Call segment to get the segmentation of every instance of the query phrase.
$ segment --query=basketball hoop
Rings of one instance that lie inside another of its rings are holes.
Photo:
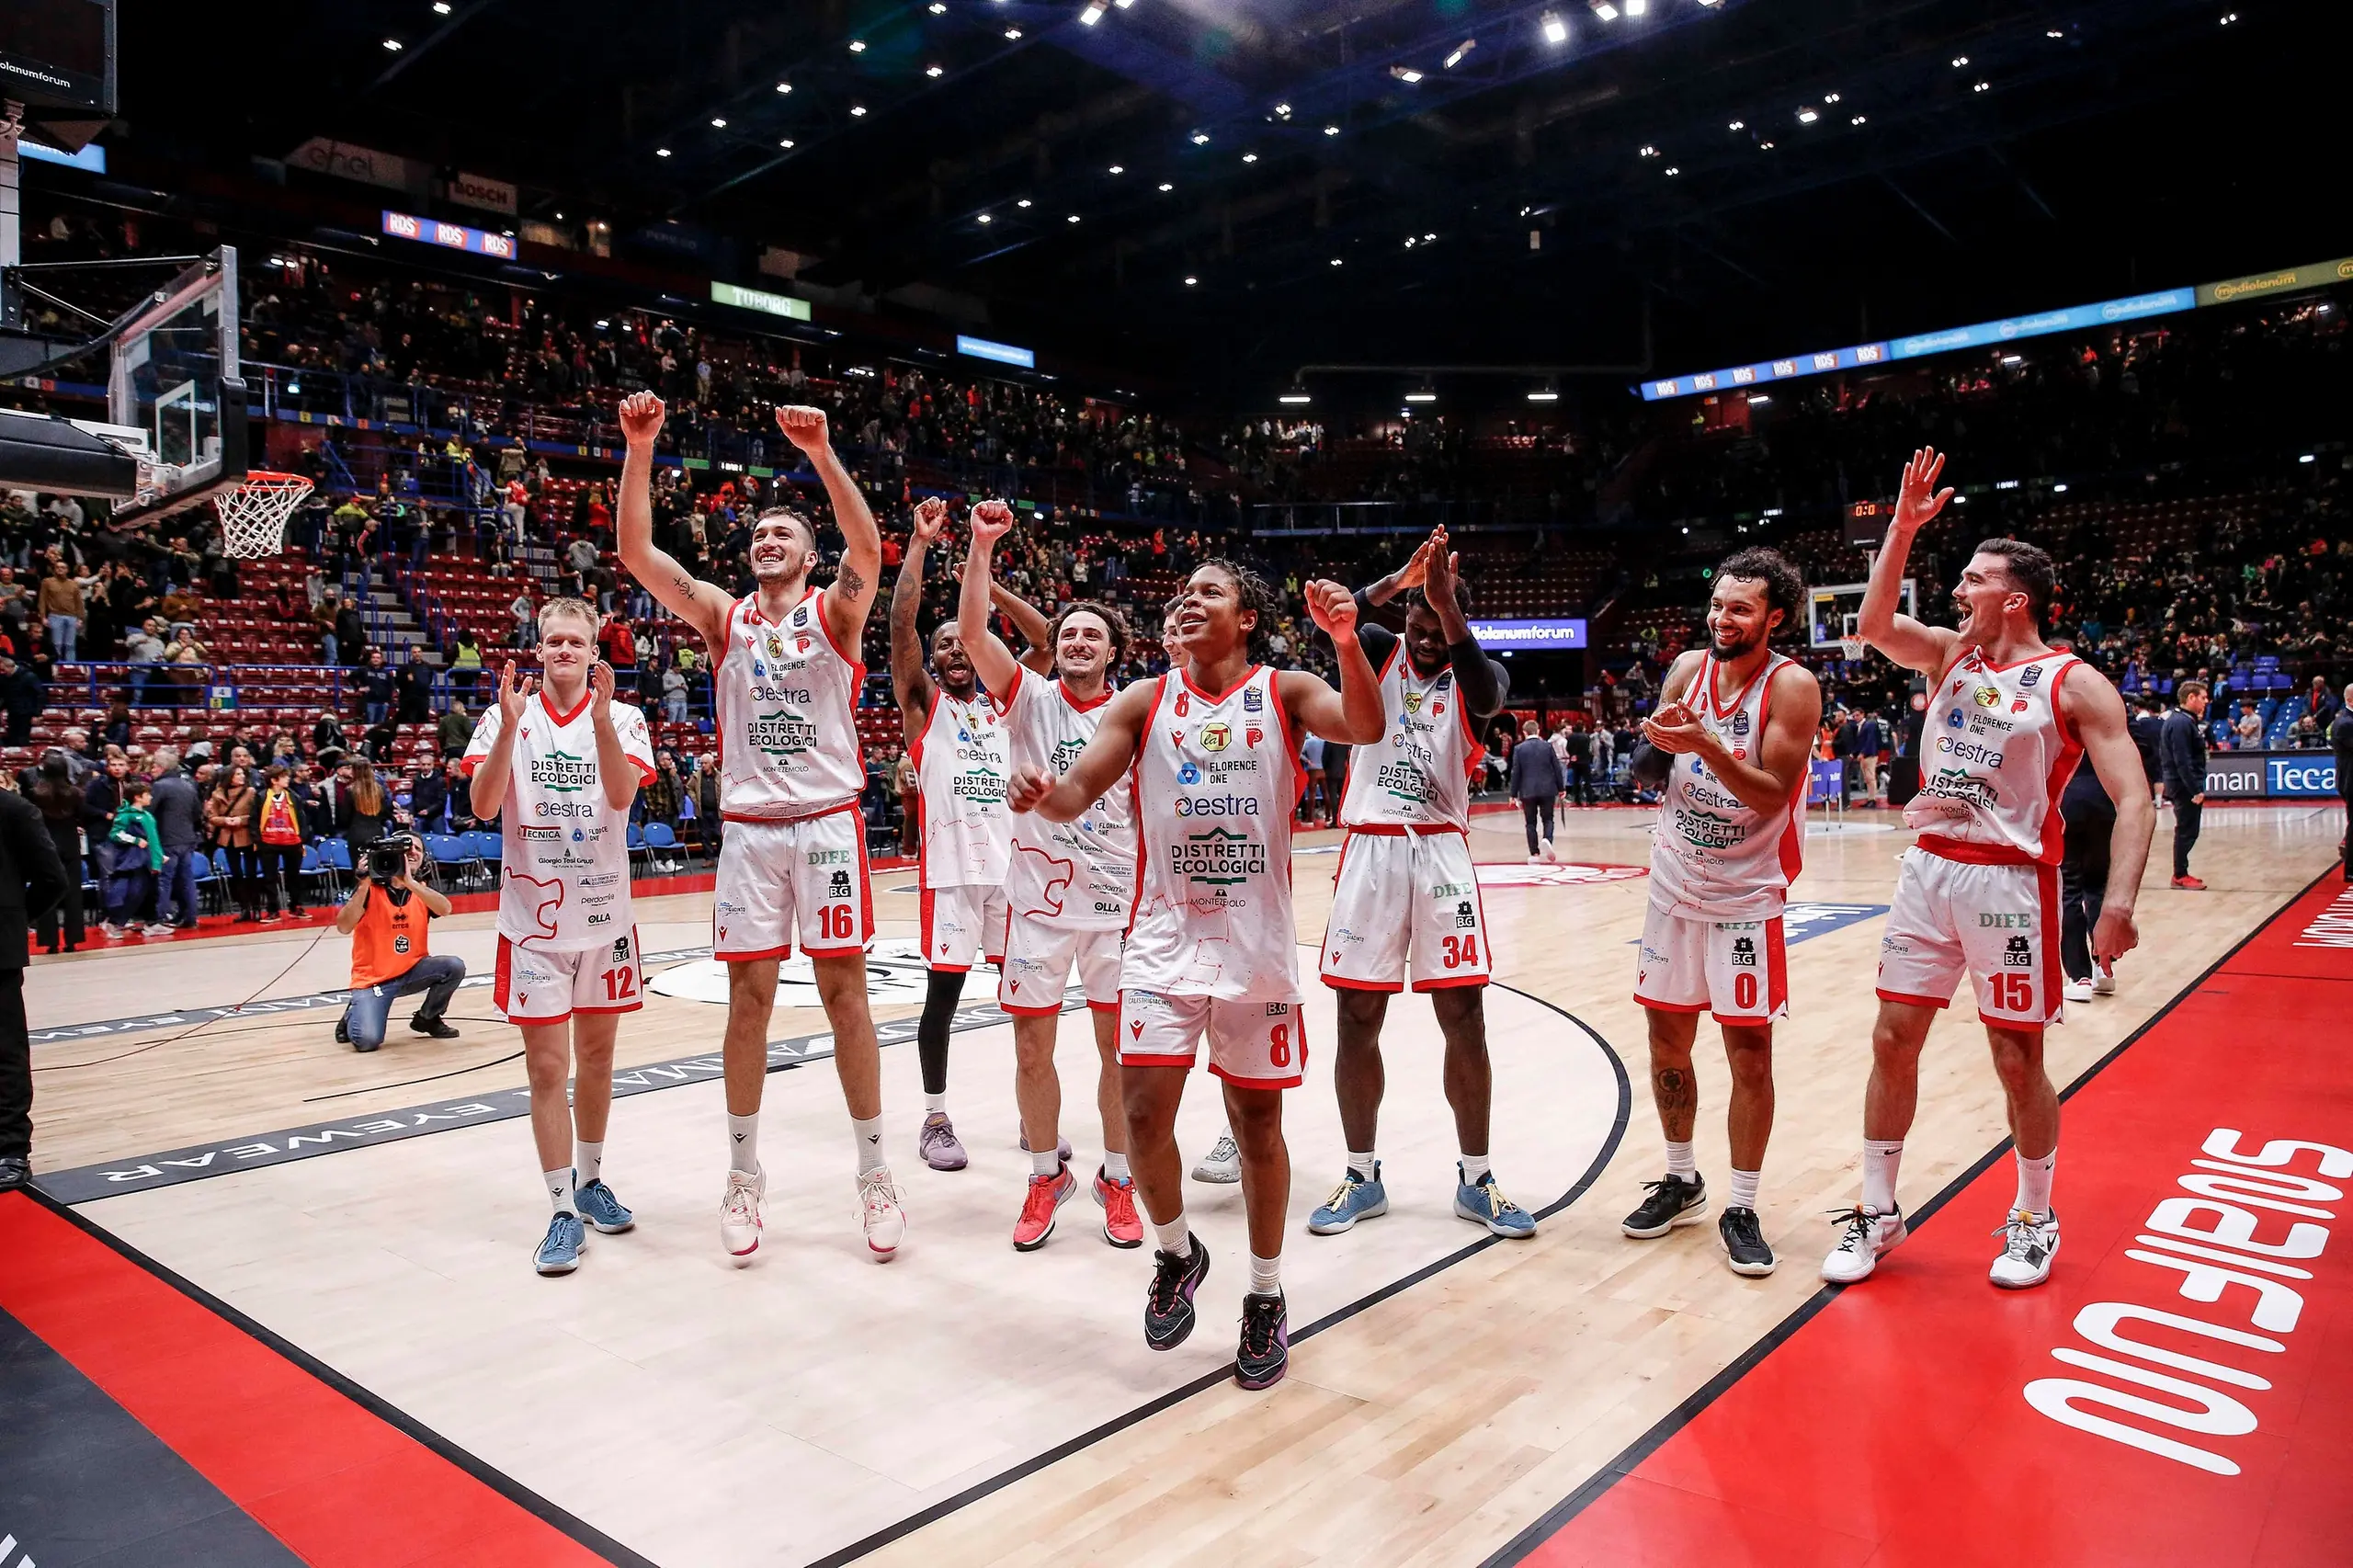
[[[255,559],[279,552],[287,521],[313,488],[312,482],[299,475],[259,470],[250,472],[240,484],[222,490],[212,500],[223,530],[225,553],[232,558]]]
[[[1859,663],[1865,659],[1867,643],[1861,639],[1843,637],[1837,640],[1841,657],[1846,662]]]

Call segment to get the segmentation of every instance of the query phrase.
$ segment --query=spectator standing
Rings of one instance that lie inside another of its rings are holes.
[[[2163,780],[2161,748],[2164,722],[2164,699],[2154,692],[2147,692],[2140,699],[2138,709],[2129,722],[2129,730],[2142,758],[2144,774],[2154,797],[2157,795]]]
[[[446,758],[461,758],[474,731],[474,721],[467,711],[465,696],[453,694],[449,706],[438,721],[438,733],[439,750]]]
[[[1591,784],[1592,774],[1593,739],[1582,722],[1571,724],[1566,740],[1568,761],[1566,789],[1574,798],[1568,802],[1581,808],[1594,804]],[[1552,836],[1549,828],[1544,837],[1549,841]]]
[[[78,642],[86,612],[85,592],[62,557],[52,562],[49,575],[41,581],[39,597],[39,612],[47,623],[55,658],[60,663],[78,663]]]
[[[309,835],[301,804],[290,787],[290,769],[284,763],[272,762],[264,771],[262,786],[256,790],[250,824],[262,922],[274,922],[278,918],[281,889],[287,913],[299,916],[302,912],[299,880],[304,844]]]
[[[156,752],[151,809],[164,857],[155,920],[167,928],[194,929],[199,920],[197,899],[198,866],[205,844],[204,804],[197,784],[183,766],[178,750],[166,746]]]
[[[6,744],[22,747],[30,744],[32,724],[47,705],[43,686],[31,668],[5,654],[0,654],[0,708],[5,708]]]
[[[666,722],[679,724],[688,722],[688,684],[685,676],[674,663],[663,672],[661,679],[661,700],[664,718]]]
[[[255,922],[259,915],[257,863],[253,833],[256,795],[246,766],[232,766],[221,771],[205,803],[205,819],[212,837],[228,862],[230,889],[240,919]]]
[[[452,703],[472,699],[477,692],[480,671],[483,667],[483,656],[474,634],[471,629],[462,629],[459,631],[450,664],[452,677]]]
[[[1510,774],[1511,794],[1522,805],[1530,864],[1557,860],[1554,840],[1554,803],[1566,787],[1558,753],[1541,735],[1535,720],[1523,724],[1522,738],[1512,753]],[[1539,824],[1540,817],[1542,830],[1540,843]]]
[[[132,934],[129,926],[144,913],[154,894],[157,876],[165,860],[154,821],[148,809],[153,791],[148,784],[132,779],[122,788],[123,800],[109,827],[112,866],[107,885],[105,934],[111,939],[122,939]],[[169,935],[171,926],[150,922],[146,935]]]
[[[350,598],[338,598],[334,622],[335,646],[339,655],[339,663],[346,668],[358,667],[367,661],[370,650],[368,645],[365,622],[355,603]]]
[[[68,753],[54,748],[44,756],[28,796],[38,811],[63,871],[66,884],[62,897],[54,907],[35,912],[40,943],[50,953],[74,951],[87,940],[82,895],[83,864],[79,845],[86,797],[70,771]],[[5,1029],[6,997],[0,997],[0,1031]]]
[[[340,791],[335,816],[335,831],[343,837],[356,866],[368,846],[385,834],[393,806],[371,762],[356,758],[346,765],[350,770],[349,787]]]
[[[2189,873],[2189,858],[2201,828],[2207,755],[2203,720],[2211,699],[2203,683],[2193,679],[2180,683],[2177,689],[2177,708],[2165,718],[2161,744],[2161,759],[2166,793],[2174,804],[2176,816],[2171,887],[2187,891],[2204,891],[2206,884]]]
[[[1879,804],[1879,776],[1881,755],[1886,744],[1885,729],[1876,713],[1867,711],[1859,716],[1857,723],[1856,759],[1861,778],[1861,787],[1865,805],[1874,807]]]
[[[382,649],[370,649],[367,652],[362,692],[366,723],[371,726],[384,722],[392,713],[396,698],[396,672],[389,666]]]
[[[2242,699],[2240,704],[2240,710],[2234,725],[2235,738],[2234,748],[2242,751],[2261,749],[2263,738],[2263,722],[2252,701]]]
[[[28,1033],[23,1000],[23,973],[28,961],[28,923],[34,918],[44,919],[67,892],[69,881],[40,808],[21,798],[0,790],[0,1192],[21,1187],[28,1179],[33,1089]]]
[[[404,651],[397,674],[397,720],[402,724],[425,724],[432,721],[431,702],[434,667],[424,661],[416,648],[411,647]]]

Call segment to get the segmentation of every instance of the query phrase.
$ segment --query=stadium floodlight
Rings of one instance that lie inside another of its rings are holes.
[[[1466,39],[1443,60],[1443,68],[1450,70],[1476,48],[1476,39]]]
[[[2051,40],[2063,40],[2065,35],[2061,29],[2053,28],[2046,30],[2046,37]]]
[[[1810,107],[1799,108],[1796,118],[1802,125],[1810,125],[1815,123],[1819,118],[1819,111]]]
[[[1286,102],[1279,102],[1273,106],[1273,112],[1277,117],[1288,119],[1293,111],[1292,106]]]
[[[2052,483],[2052,489],[2053,494],[2063,494],[2070,488],[2064,481]]]
[[[1312,402],[1311,395],[1303,386],[1295,381],[1290,388],[1279,394],[1279,402],[1287,404],[1306,404]]]
[[[437,15],[447,16],[450,14],[452,6],[449,0],[435,0],[433,10]]]
[[[716,129],[724,129],[728,122],[723,117],[713,117],[710,122],[711,126]]]
[[[867,46],[863,40],[851,40],[847,46],[850,52],[855,53],[862,53]]]
[[[779,95],[790,95],[793,90],[792,85],[788,81],[779,81],[776,90]]]
[[[388,38],[382,40],[382,47],[389,51],[399,51],[404,47],[399,39]]]
[[[1964,54],[1954,58],[1951,62],[1952,66],[1957,69],[1965,68],[1970,62],[1970,58]]]
[[[1092,27],[1098,24],[1105,13],[1105,6],[1101,0],[1092,0],[1080,14],[1079,20],[1082,25]]]
[[[1400,64],[1390,67],[1390,74],[1395,79],[1407,85],[1416,84],[1423,79],[1424,73],[1417,69]]]
[[[1850,125],[1859,127],[1867,123],[1867,116],[1858,114],[1850,118]]]
[[[1189,137],[1194,145],[1206,145],[1211,139],[1206,131],[1197,131]]]
[[[1258,154],[1254,152],[1243,154],[1241,161],[1245,164],[1255,164],[1258,159]]]
[[[1555,46],[1565,44],[1569,37],[1567,23],[1557,12],[1547,12],[1542,15],[1540,24],[1542,35],[1547,42]]]
[[[926,68],[926,76],[936,79],[944,74],[944,67],[937,63],[932,63]]]
[[[1656,157],[1660,155],[1659,151],[1654,145],[1645,144],[1638,150],[1638,155],[1646,158]]]
[[[1973,93],[1982,93],[1990,90],[1990,82],[1981,80],[1974,85],[1972,89]]]
[[[1647,8],[1647,0],[1623,0],[1624,9],[1627,16],[1632,17],[1643,16]]]
[[[978,215],[976,220],[978,223],[985,225],[993,222],[993,216],[984,212]]]
[[[655,156],[663,158],[667,158],[671,156],[671,150],[665,147],[655,149]]]
[[[1071,224],[1077,224],[1082,222],[1080,214],[1071,214],[1067,216],[1066,222]]]
[[[1605,23],[1610,23],[1619,19],[1620,13],[1616,5],[1610,0],[1590,0],[1590,7],[1597,18]]]
[[[1738,132],[1745,129],[1745,124],[1744,120],[1736,119],[1728,123],[1728,130],[1733,132]]]
[[[1193,287],[1198,285],[1199,279],[1197,276],[1188,275],[1184,279],[1185,286]]]
[[[1120,165],[1108,165],[1108,172],[1110,176],[1121,176],[1124,172],[1124,166]]]
[[[1164,194],[1174,190],[1173,183],[1164,181],[1158,185],[1157,189]]]
[[[1335,137],[1342,134],[1342,129],[1336,122],[1324,125],[1323,133],[1328,137]]]
[[[852,117],[863,117],[868,111],[863,104],[853,104],[848,110]]]
[[[1424,244],[1433,243],[1437,240],[1438,236],[1433,233],[1427,233],[1422,237]]]
[[[779,147],[786,150],[791,150],[796,144],[794,140],[790,138],[780,139]]]
[[[933,2],[927,8],[932,15],[946,15],[947,7],[942,0],[933,0]]]
[[[2232,12],[2221,17],[2220,25],[2226,27],[2234,23],[2239,19],[2237,13]],[[2310,460],[2308,458],[2301,460]]]
[[[1678,166],[1668,166],[1664,170],[1665,175],[1670,177],[1679,176],[1680,171]]]
[[[1005,30],[1004,37],[1009,41],[1017,41],[1022,36],[1021,30],[1017,28],[1009,28]]]
[[[1330,266],[1336,267],[1344,266],[1344,259],[1339,257],[1334,257],[1330,259]]]
[[[1031,199],[1017,199],[1016,204],[1017,208],[1026,210],[1032,206]]]
[[[1773,150],[1775,143],[1770,140],[1758,142],[1759,150],[1768,151]]]
[[[1824,102],[1827,105],[1836,105],[1842,101],[1842,96],[1835,92],[1824,96]]]

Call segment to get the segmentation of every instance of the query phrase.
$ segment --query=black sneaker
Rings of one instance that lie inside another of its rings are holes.
[[[22,1156],[0,1156],[0,1192],[14,1190],[27,1185],[30,1179],[28,1159]]]
[[[336,1043],[350,1044],[351,1040],[348,1029],[347,1014],[339,1017],[335,1031],[335,1040]]]
[[[1734,1272],[1750,1278],[1772,1275],[1777,1266],[1776,1256],[1762,1237],[1758,1218],[1754,1209],[1734,1206],[1724,1209],[1719,1220],[1720,1239]]]
[[[1269,1294],[1245,1293],[1234,1380],[1242,1389],[1264,1389],[1283,1379],[1288,1368],[1287,1302],[1280,1291]]]
[[[1155,1350],[1171,1350],[1188,1338],[1197,1321],[1192,1297],[1210,1268],[1205,1245],[1188,1233],[1189,1254],[1181,1259],[1162,1249],[1154,1249],[1155,1273],[1147,1299],[1143,1324],[1147,1346]]]
[[[449,1040],[460,1038],[460,1031],[440,1017],[418,1014],[410,1020],[410,1028],[414,1032],[438,1040]]]
[[[1644,1184],[1649,1193],[1640,1207],[1621,1222],[1621,1231],[1629,1237],[1650,1240],[1665,1234],[1674,1227],[1698,1223],[1709,1206],[1703,1176],[1695,1174],[1689,1180],[1669,1174],[1662,1179]]]

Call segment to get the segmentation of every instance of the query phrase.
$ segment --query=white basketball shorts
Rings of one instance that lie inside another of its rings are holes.
[[[1018,915],[1010,916],[1004,927],[998,1003],[1003,1011],[1018,1016],[1041,1017],[1059,1013],[1071,971],[1075,965],[1090,1009],[1116,1012],[1119,1008],[1123,937],[1120,928],[1074,929]]]
[[[1008,903],[1002,885],[973,885],[922,889],[920,895],[920,926],[924,955],[928,969],[938,972],[966,972],[979,958],[995,965],[1002,963]]]
[[[1641,943],[1635,999],[1646,1007],[1671,1012],[1709,1012],[1721,1025],[1764,1026],[1788,1014],[1788,992],[1785,937],[1781,917],[1745,921],[1714,921],[1703,915],[1667,910],[1654,899],[1649,906]]]
[[[1879,960],[1878,996],[1885,1000],[1944,1009],[1964,971],[1974,981],[1981,1020],[2002,1027],[2038,1029],[2061,1017],[2063,1002],[2060,959],[2059,871],[2055,865],[1963,863],[1915,846],[1904,857]]]
[[[1489,983],[1492,963],[1475,869],[1465,835],[1451,828],[1421,833],[1383,825],[1350,828],[1344,840],[1318,971],[1326,986],[1396,993],[1403,989],[1410,959],[1415,991]]]
[[[728,818],[724,829],[714,890],[712,956],[724,962],[789,958],[797,922],[801,949],[812,957],[834,957],[862,951],[871,939],[874,926],[863,819],[852,802],[819,815],[788,821]]]
[[[1246,1088],[1289,1088],[1302,1083],[1307,1053],[1302,1006],[1296,1001],[1233,1000],[1131,989],[1121,992],[1120,1013],[1120,1059],[1123,1067],[1192,1066],[1204,1033],[1209,1037],[1211,1073],[1229,1083]]]
[[[641,957],[633,927],[628,936],[580,949],[548,952],[529,940],[519,946],[502,934],[497,942],[493,999],[511,1024],[538,1026],[565,1022],[574,1014],[619,1014],[642,1007]]]

